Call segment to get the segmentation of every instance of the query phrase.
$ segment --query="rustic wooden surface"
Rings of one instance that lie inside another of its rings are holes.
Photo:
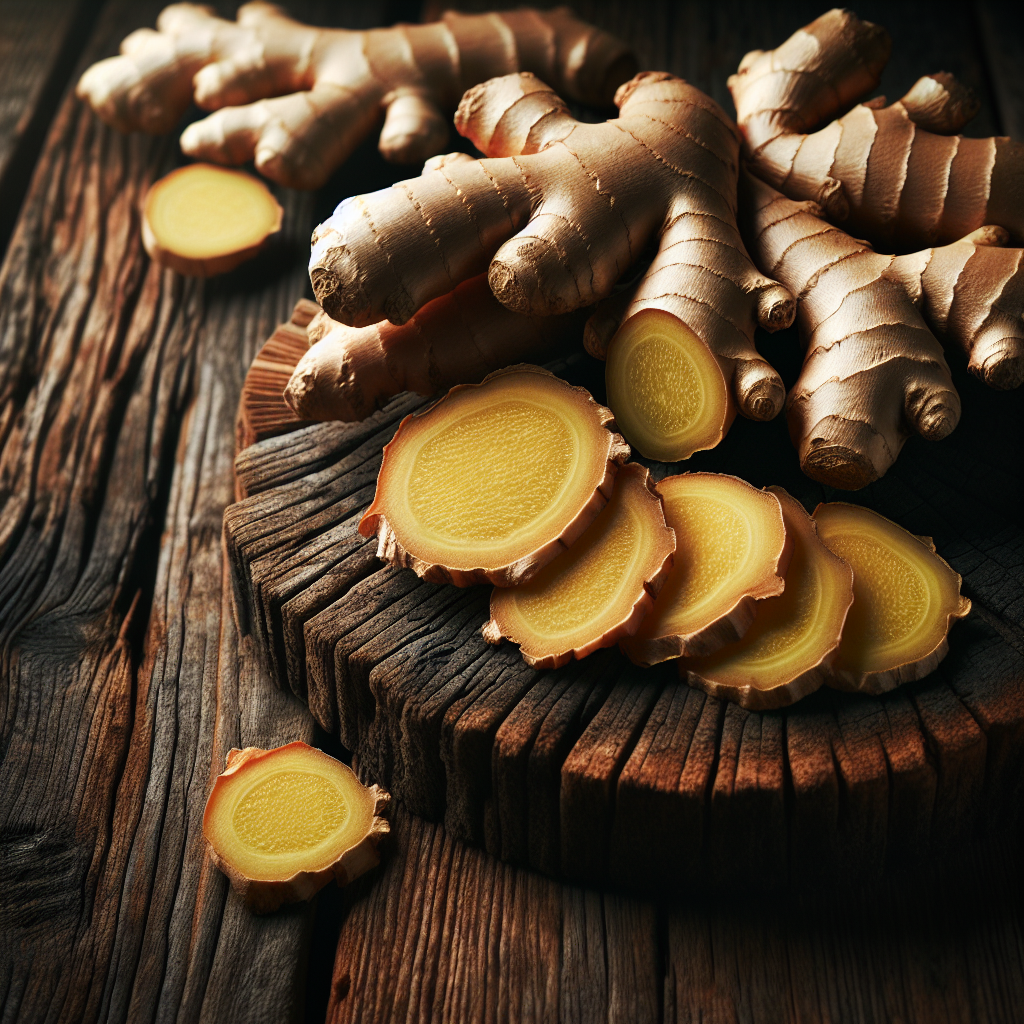
[[[558,672],[536,673],[523,664],[514,646],[490,647],[480,637],[490,590],[437,587],[382,566],[355,527],[372,494],[381,453],[402,415],[426,403],[403,396],[361,425],[325,424],[266,441],[239,454],[235,489],[248,497],[226,511],[225,531],[234,569],[240,622],[265,655],[268,671],[308,703],[319,724],[357,754],[368,776],[388,787],[408,808],[504,859],[582,883],[699,889],[711,882],[734,888],[739,878],[756,888],[820,880],[864,881],[905,860],[935,858],[978,833],[1019,821],[1024,790],[1024,608],[1020,599],[1022,466],[1006,457],[1024,429],[1024,393],[995,394],[964,373],[962,357],[951,357],[965,409],[954,437],[938,446],[911,440],[893,471],[854,498],[914,531],[935,536],[940,552],[962,573],[976,612],[953,632],[951,656],[929,679],[875,699],[825,690],[782,712],[752,713],[692,691],[666,666],[641,671],[610,651]],[[617,29],[639,47],[687,33],[708,40],[716,61],[709,72],[706,53],[688,55],[677,45],[642,62],[682,73],[727,103],[723,77],[756,42],[780,41],[794,26],[763,17],[738,31],[722,12],[701,22],[702,7],[689,7],[684,31],[667,7],[649,6]],[[650,465],[656,477],[691,468],[734,472],[758,485],[780,483],[808,506],[844,495],[803,478],[782,419],[767,426],[739,420],[722,446],[679,467]],[[998,111],[985,87],[981,52],[952,65],[942,51],[951,31],[974,25],[970,11],[926,41],[988,101],[973,131],[997,131]],[[909,54],[890,19],[897,43],[885,88],[899,96],[930,64],[918,38]],[[581,356],[561,371],[604,400],[600,364]],[[769,356],[795,372],[795,331],[765,343]],[[265,351],[280,380],[283,326]],[[262,396],[263,360],[246,386]]]
[[[203,855],[199,820],[210,782],[230,745],[315,737],[306,707],[275,685],[233,625],[220,534],[221,512],[231,499],[234,417],[246,365],[307,288],[303,266],[310,229],[342,195],[371,190],[398,176],[366,146],[317,198],[280,193],[289,225],[283,245],[254,265],[204,286],[156,271],[138,246],[137,204],[147,183],[180,160],[173,139],[121,139],[64,96],[37,160],[30,132],[14,139],[12,153],[36,166],[23,210],[18,186],[0,192],[0,215],[17,222],[0,276],[0,1021],[233,1021],[431,1019],[1013,1021],[1024,999],[1018,840],[995,842],[913,893],[896,877],[844,897],[696,900],[674,905],[566,886],[458,842],[459,828],[519,861],[553,864],[562,854],[559,834],[543,826],[559,816],[559,772],[586,727],[610,704],[616,671],[610,662],[530,681],[510,649],[495,663],[437,678],[428,715],[404,723],[455,765],[491,764],[449,803],[453,832],[398,811],[386,869],[342,894],[325,889],[316,906],[259,919],[245,913]],[[723,74],[753,42],[776,41],[820,11],[817,4],[579,4],[580,12],[633,39],[648,66],[674,68],[725,102]],[[988,101],[977,134],[1020,123],[1019,88],[1019,25],[1001,4],[911,15],[906,5],[877,3],[860,11],[903,33],[904,45],[884,87],[894,96],[936,63],[964,75]],[[380,436],[337,438],[318,428],[255,448],[246,475],[255,492],[287,483],[273,444],[292,445],[307,468],[317,445],[352,456],[356,488],[336,487],[331,502],[348,511],[320,549],[288,555],[295,591],[272,595],[292,636],[318,618],[336,566],[369,565],[371,552],[352,544],[351,520],[373,479],[365,454]],[[1019,509],[1019,477],[1000,478],[993,498],[977,491],[1014,441],[996,396],[978,392],[978,452],[966,478],[937,452],[896,493],[905,522],[955,544],[961,520],[978,516],[979,531]],[[896,768],[903,796],[889,811],[912,846],[928,824],[905,814],[914,793],[966,785],[956,799],[970,805],[1018,743],[1000,707],[986,719],[984,678],[948,699],[963,727],[949,759],[935,758],[944,737],[926,732],[920,757]],[[782,863],[772,775],[784,733],[727,710],[719,715],[729,757],[678,776],[690,786],[703,770],[714,794],[708,818],[724,845],[748,812],[767,822],[757,870]],[[152,24],[160,4],[111,0],[100,9],[70,4],[25,37],[41,57],[0,82],[25,89],[24,125],[50,122],[46,98],[66,53],[85,49],[78,66],[111,52],[132,27]],[[359,570],[368,611],[351,650],[394,660],[451,656],[421,640],[432,604],[368,568]],[[984,547],[957,550],[990,617],[982,623],[986,643],[1021,637],[1020,539],[987,531]],[[719,721],[680,690],[667,706],[643,685],[623,715],[701,734]],[[835,746],[823,746],[809,786],[826,823],[837,809],[864,817],[871,807],[849,808],[844,767]],[[290,5],[311,21],[368,24],[418,16],[418,3]],[[892,715],[892,729],[941,723],[944,707],[913,696]],[[423,800],[446,800],[420,756],[398,767]],[[884,753],[864,739],[869,720],[837,719],[844,741],[877,765]],[[373,636],[371,612],[388,601],[405,602],[396,630]],[[449,606],[458,644],[478,610],[461,598]],[[318,717],[338,716],[330,685],[308,687]],[[507,729],[495,729],[504,706],[520,690],[525,697]],[[281,679],[302,680],[305,668],[278,651]],[[939,494],[959,490],[961,502],[930,523]],[[372,662],[355,659],[354,686],[373,686]],[[621,824],[615,847],[636,872]],[[623,753],[594,748],[586,765]],[[314,648],[331,638],[311,629]]]

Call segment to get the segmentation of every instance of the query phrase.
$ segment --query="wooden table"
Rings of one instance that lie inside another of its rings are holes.
[[[181,160],[174,138],[121,137],[101,126],[67,91],[86,64],[111,53],[128,30],[154,23],[160,3],[0,0],[0,243],[7,246],[0,282],[0,1018],[4,1021],[563,1020],[582,1021],[1016,1021],[1024,1004],[1019,831],[985,838],[957,859],[860,890],[650,901],[572,886],[499,862],[397,807],[384,867],[343,892],[326,889],[315,903],[258,919],[245,911],[204,856],[200,819],[209,787],[231,746],[273,745],[300,737],[334,749],[302,704],[274,685],[235,628],[221,542],[221,514],[232,498],[235,410],[244,373],[258,346],[309,289],[304,268],[310,230],[342,198],[403,177],[366,145],[319,195],[281,192],[287,236],[272,258],[203,285],[156,269],[141,250],[137,210],[146,186]],[[857,12],[888,27],[896,42],[882,90],[896,97],[927,70],[953,70],[978,90],[985,104],[970,133],[1024,135],[1024,33],[1020,18],[996,2],[950,6],[871,1]],[[678,72],[729,107],[724,81],[746,49],[773,45],[822,11],[820,3],[637,2],[577,3],[578,12],[631,40],[644,66]],[[419,4],[395,2],[292,5],[305,20],[358,27],[420,17]],[[1022,650],[1020,591],[1009,595],[1000,620]],[[1019,461],[1022,438],[992,438],[993,450]],[[1020,568],[1019,534],[1008,556]]]

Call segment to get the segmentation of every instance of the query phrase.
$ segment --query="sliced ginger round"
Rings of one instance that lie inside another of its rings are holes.
[[[538,669],[556,668],[632,634],[650,608],[672,564],[675,542],[672,530],[666,526],[661,498],[652,486],[647,469],[631,463],[618,472],[612,498],[573,546],[539,571],[529,582],[512,588],[495,588],[490,602],[491,619],[483,629],[486,640],[497,644],[504,636],[519,644],[526,663]]]
[[[216,780],[204,812],[203,829],[212,860],[226,875],[249,907],[262,913],[284,904],[310,898],[333,877],[342,886],[378,863],[377,842],[389,829],[381,815],[390,797],[377,786],[364,787],[349,767],[301,741],[270,750],[257,748],[233,749],[228,756],[226,770]]]
[[[648,458],[669,462],[685,460],[695,452],[716,447],[735,417],[735,408],[718,362],[701,339],[679,318],[662,310],[647,308],[630,317],[614,335],[607,352],[606,381],[609,405],[616,417],[617,425],[631,445]]]
[[[378,535],[378,555],[391,563],[412,568],[426,580],[466,586],[487,581],[499,586],[512,586],[528,579],[580,536],[601,510],[612,491],[615,473],[630,451],[621,437],[607,429],[613,415],[581,388],[575,388],[541,368],[522,365],[495,372],[478,385],[458,386],[426,412],[406,417],[385,451],[374,500],[358,527],[364,536]]]
[[[853,570],[830,550],[818,539],[814,522],[800,503],[781,488],[768,488],[779,499],[788,536],[793,540],[793,550],[785,575],[785,590],[781,595],[758,602],[752,624],[741,639],[704,658],[684,659],[679,662],[680,671],[691,685],[751,709],[768,709],[788,705],[819,688],[827,680],[828,668],[837,654],[844,623],[853,600]]]
[[[733,476],[710,473],[692,473],[666,478],[657,485],[664,500],[666,522],[676,533],[676,552],[673,568],[653,606],[633,637],[619,644],[633,661],[647,666],[676,657],[707,655],[742,636],[753,621],[756,601],[782,593],[785,585],[780,574],[786,570],[791,550],[778,497]]]
[[[952,623],[968,614],[972,603],[960,594],[961,577],[935,552],[934,547],[882,516],[864,507],[839,502],[819,505],[813,514],[821,541],[852,566],[854,597],[829,683],[839,688],[881,693],[932,672],[948,651],[947,636]]]
[[[192,164],[173,171],[149,188],[144,205],[142,230],[145,249],[155,261],[185,275],[203,277],[223,273],[256,255],[270,236],[280,229],[283,211],[264,183],[243,172],[207,164]]]

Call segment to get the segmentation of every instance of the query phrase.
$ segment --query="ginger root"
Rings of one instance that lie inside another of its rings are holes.
[[[486,270],[493,293],[506,307],[527,315],[551,315],[577,309],[609,296],[615,283],[655,237],[660,241],[658,252],[634,293],[595,314],[586,332],[588,348],[602,355],[621,318],[652,308],[680,318],[711,352],[743,415],[768,420],[781,409],[785,392],[778,374],[758,355],[752,339],[757,323],[774,330],[792,323],[795,303],[789,291],[760,274],[750,261],[735,223],[739,138],[734,125],[713,101],[681,80],[662,73],[644,73],[622,86],[615,95],[620,117],[601,124],[577,123],[557,95],[532,75],[509,75],[470,89],[459,106],[455,126],[489,158],[448,162],[416,178],[371,194],[346,199],[314,233],[309,275],[319,302],[334,320],[357,327],[381,322],[406,323],[424,305]]]
[[[629,463],[618,472],[611,499],[572,547],[543,568],[529,582],[510,588],[495,588],[490,601],[491,618],[482,631],[489,643],[499,643],[504,636],[520,645],[523,658],[532,668],[554,669],[633,634],[652,605],[672,565],[675,542],[673,531],[667,527],[661,500],[644,467]]]
[[[977,111],[977,103],[950,74],[925,76],[899,101],[885,108],[883,98],[858,105],[837,120],[827,122],[876,87],[892,46],[886,31],[845,10],[833,9],[800,30],[775,50],[748,52],[729,84],[754,173],[793,199],[818,201],[830,219],[877,246],[905,250],[952,242],[987,224],[1006,228],[1014,245],[1024,245],[1024,142],[1001,138],[974,139],[954,135]]]
[[[830,678],[830,667],[837,655],[845,621],[853,600],[853,573],[849,565],[818,540],[815,523],[798,501],[778,486],[769,489],[780,501],[787,534],[793,541],[793,553],[785,573],[785,590],[781,595],[758,601],[753,621],[741,639],[704,658],[681,659],[679,663],[680,674],[693,686],[751,709],[771,709],[791,704],[817,689]]]
[[[580,537],[611,496],[615,475],[629,454],[628,445],[608,428],[613,416],[582,388],[575,388],[539,367],[522,365],[492,373],[482,384],[457,386],[427,411],[406,417],[385,450],[374,499],[358,526],[362,536],[378,536],[378,557],[397,565],[411,568],[426,580],[465,586],[488,581],[499,587],[523,583]]]
[[[259,913],[272,911],[284,904],[309,899],[334,877],[340,887],[379,863],[378,842],[390,829],[382,815],[391,797],[378,786],[364,787],[349,767],[301,741],[270,750],[251,747],[229,751],[226,770],[216,779],[203,816],[203,831],[212,862],[225,873],[247,906]]]
[[[689,473],[664,479],[657,485],[664,502],[666,523],[676,534],[676,552],[673,567],[653,606],[633,637],[619,642],[622,649],[636,664],[649,665],[674,658],[706,655],[742,637],[753,622],[757,601],[783,593],[785,572],[792,552],[792,541],[786,531],[779,498],[733,476],[711,473]]]
[[[479,383],[486,375],[507,365],[530,361],[546,361],[556,356],[582,327],[580,316],[537,317],[516,313],[501,305],[492,294],[483,274],[462,283],[450,293],[428,303],[406,323],[398,327],[386,321],[357,329],[338,323],[321,314],[310,335],[311,347],[301,356],[285,388],[283,396],[298,417],[313,420],[362,420],[403,390],[427,396],[444,392],[458,384]]]
[[[258,172],[287,187],[319,188],[385,115],[379,146],[386,160],[414,164],[443,149],[449,133],[446,115],[467,88],[492,76],[520,70],[533,71],[571,98],[592,104],[607,105],[616,87],[636,70],[636,60],[620,40],[573,17],[566,7],[544,12],[529,9],[473,15],[446,12],[441,22],[359,31],[313,28],[293,20],[272,3],[254,2],[240,6],[236,23],[218,18],[209,7],[185,3],[171,4],[158,17],[157,30],[139,29],[122,41],[121,55],[95,63],[82,76],[76,91],[106,123],[122,131],[171,132],[192,100],[213,114],[185,128],[180,143],[186,154],[220,163],[241,164],[254,159]]]
[[[968,615],[972,603],[960,594],[961,578],[936,552],[929,538],[918,538],[870,509],[844,503],[819,504],[813,515],[821,541],[853,568],[853,599],[829,683],[837,688],[882,693],[906,682],[917,680],[933,671],[948,651],[948,632],[954,622]]]
[[[173,171],[153,184],[147,193],[143,206],[142,235],[146,252],[158,263],[187,276],[207,277],[226,272],[256,255],[280,228],[284,211],[262,182],[245,173],[205,164],[191,164]]]

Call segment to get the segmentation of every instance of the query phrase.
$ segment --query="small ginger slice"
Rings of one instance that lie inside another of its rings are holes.
[[[216,779],[204,812],[203,831],[213,863],[226,874],[248,907],[260,913],[272,911],[283,904],[309,899],[334,877],[343,886],[379,863],[378,842],[390,829],[382,814],[391,797],[378,786],[363,787],[350,768],[319,750],[299,741],[270,750],[253,747],[229,751],[226,770]]]
[[[819,505],[813,514],[821,541],[852,566],[854,597],[829,683],[838,688],[879,694],[933,672],[948,650],[947,634],[953,622],[968,615],[972,603],[960,594],[961,577],[936,552],[928,538],[918,538],[879,514],[859,506],[838,502]]]
[[[690,473],[664,479],[657,485],[664,501],[666,522],[676,533],[675,563],[649,614],[643,620],[635,635],[619,644],[636,664],[650,665],[676,657],[706,655],[742,637],[753,621],[757,600],[782,594],[792,545],[785,528],[779,498],[734,476],[711,473]]]
[[[785,574],[785,590],[781,595],[758,602],[753,622],[741,639],[704,658],[681,659],[678,668],[689,684],[717,697],[731,700],[746,708],[761,710],[790,705],[820,687],[828,678],[828,668],[838,651],[844,623],[853,600],[853,573],[849,565],[827,548],[818,538],[814,522],[800,503],[779,486],[768,488],[779,499],[787,532],[793,542],[793,552]]]
[[[606,378],[608,400],[618,427],[632,446],[647,457],[668,463],[689,458],[694,452],[713,448],[721,441],[735,416],[736,408],[722,370],[706,344],[681,320],[669,312],[649,307],[631,316],[616,333],[607,351]]]
[[[671,567],[675,543],[673,531],[666,526],[662,502],[644,467],[629,463],[618,472],[612,498],[573,546],[539,571],[529,582],[512,588],[495,588],[490,601],[491,618],[482,631],[487,642],[499,644],[503,636],[519,644],[524,660],[535,669],[558,668],[632,634],[650,608]]]
[[[539,367],[519,365],[492,373],[481,384],[457,386],[426,412],[407,416],[385,451],[374,500],[359,524],[363,536],[378,535],[378,557],[411,569],[426,580],[465,586],[488,581],[500,587],[523,583],[579,537],[608,501],[616,473],[630,452],[624,440],[608,428],[614,418],[609,410],[597,404],[586,390],[572,386]]]
[[[226,272],[256,255],[281,225],[283,210],[264,183],[245,173],[206,164],[193,164],[175,170],[158,181],[149,189],[144,202],[142,232],[145,249],[156,262],[187,276],[207,277]]]

